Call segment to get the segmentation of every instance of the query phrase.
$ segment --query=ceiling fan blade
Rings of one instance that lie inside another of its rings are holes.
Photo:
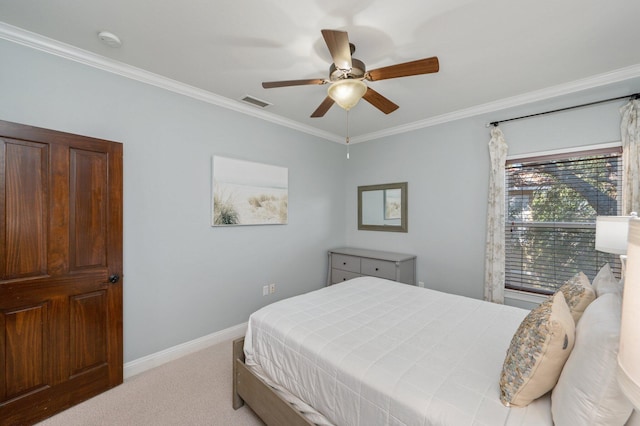
[[[362,98],[384,113],[388,114],[394,111],[400,107],[394,103],[374,90],[369,87]]]
[[[372,70],[367,73],[366,79],[372,81],[423,74],[434,73],[439,71],[439,62],[437,57],[432,57],[394,65],[393,65]]]
[[[335,66],[341,70],[351,70],[352,66],[351,55],[351,48],[349,42],[348,35],[346,31],[326,30],[327,29],[321,31],[328,48],[330,52]]]
[[[319,85],[326,84],[328,80],[322,79],[304,79],[302,80],[290,80],[286,81],[264,82],[262,83],[262,87],[266,89],[270,88],[285,87],[289,86],[312,85]]]
[[[312,113],[311,118],[316,118],[323,117],[326,113],[331,107],[334,103],[334,100],[328,96],[327,96],[317,109]]]

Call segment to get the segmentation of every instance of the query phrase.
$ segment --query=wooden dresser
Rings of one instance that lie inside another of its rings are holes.
[[[329,267],[327,285],[333,284],[362,276],[373,276],[387,279],[414,285],[416,284],[416,256],[408,254],[362,249],[358,248],[339,248],[328,251],[329,261]]]

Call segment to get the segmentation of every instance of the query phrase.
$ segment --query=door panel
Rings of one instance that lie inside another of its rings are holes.
[[[107,361],[106,337],[107,333],[106,322],[107,312],[106,291],[100,291],[71,296],[70,303],[71,333],[70,337],[71,357],[71,375],[75,376],[89,369],[104,365]]]
[[[47,268],[46,246],[47,200],[47,146],[43,144],[37,144],[12,140],[6,143],[4,218],[5,246],[5,262],[4,279],[45,275]]]
[[[111,284],[109,275],[122,275],[122,144],[0,121],[0,283],[0,425],[34,423],[121,383],[123,370],[122,347],[122,280]]]
[[[107,164],[107,157],[104,153],[100,153],[75,149],[71,149],[70,165],[71,179],[70,198],[71,202],[70,213],[70,225],[71,271],[89,267],[106,266],[107,198],[108,189]]]
[[[6,378],[6,393],[5,398],[9,399],[14,398],[24,393],[46,386],[49,381],[45,376],[46,356],[45,343],[47,335],[45,324],[45,319],[47,315],[47,303],[6,312],[4,316],[4,331],[7,341],[7,346],[10,350],[6,352],[6,366],[4,371]]]

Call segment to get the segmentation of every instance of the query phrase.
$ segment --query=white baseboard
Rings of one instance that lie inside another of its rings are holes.
[[[124,364],[124,378],[125,380],[135,375],[179,358],[222,342],[244,336],[247,328],[247,322],[241,324],[201,337],[140,358]]]

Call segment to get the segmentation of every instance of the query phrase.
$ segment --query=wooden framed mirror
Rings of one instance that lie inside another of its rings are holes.
[[[406,181],[400,183],[396,183],[362,186],[358,186],[358,230],[365,230],[395,232],[408,232],[408,218],[407,214],[408,198],[408,185]]]

